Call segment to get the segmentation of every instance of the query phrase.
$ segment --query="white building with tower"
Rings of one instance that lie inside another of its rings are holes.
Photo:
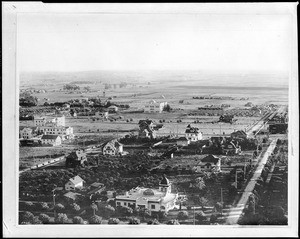
[[[159,184],[159,189],[154,189],[141,187],[137,187],[130,190],[125,193],[125,195],[120,195],[116,196],[116,206],[127,206],[133,208],[144,208],[154,212],[162,211],[167,212],[175,207],[175,203],[178,197],[178,193],[171,193],[171,184],[164,174],[164,176]]]

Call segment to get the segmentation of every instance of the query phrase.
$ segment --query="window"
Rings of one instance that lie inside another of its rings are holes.
[[[155,205],[151,205],[151,209],[155,209]]]
[[[125,201],[124,203],[125,207],[127,204]]]
[[[119,202],[117,202],[117,206],[120,206],[122,204]]]

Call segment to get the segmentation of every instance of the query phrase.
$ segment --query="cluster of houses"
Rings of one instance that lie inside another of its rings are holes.
[[[113,191],[107,191],[106,194],[107,198],[115,198],[116,206],[125,206],[133,208],[147,209],[155,212],[162,211],[167,212],[170,210],[175,208],[178,197],[178,193],[173,193],[171,187],[171,183],[168,178],[164,175],[161,180],[157,188],[146,188],[137,186],[137,187],[125,192],[125,194],[116,196]],[[63,197],[67,200],[71,202],[77,200],[81,196],[85,195],[91,198],[96,195],[100,195],[106,189],[105,185],[99,182],[95,182],[87,186],[84,180],[78,175],[71,178],[65,183]]]
[[[63,140],[74,139],[73,128],[65,125],[65,117],[63,114],[62,116],[48,117],[50,116],[38,117],[39,116],[34,117],[33,122],[34,127],[24,127],[20,128],[19,136],[21,140],[33,140],[40,141],[42,145],[47,145],[56,146],[60,145]]]

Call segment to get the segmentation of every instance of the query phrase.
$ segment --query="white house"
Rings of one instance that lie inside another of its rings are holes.
[[[137,187],[126,192],[125,195],[120,195],[116,196],[116,206],[128,206],[132,208],[143,208],[147,209],[151,211],[163,211],[167,212],[175,207],[175,203],[179,194],[171,193],[171,184],[168,179],[164,176],[159,185],[158,189],[145,188],[141,187]]]
[[[44,126],[46,123],[46,118],[45,117],[41,117],[35,116],[33,122],[34,120],[34,126]]]
[[[112,140],[108,142],[103,146],[103,147],[102,151],[103,155],[119,155],[123,153],[123,144],[120,143],[116,140]]]
[[[84,180],[78,175],[74,177],[69,179],[69,180],[65,185],[65,190],[69,191],[72,190],[84,188],[83,187]]]
[[[62,116],[56,117],[41,117],[35,116],[34,119],[34,126],[47,126],[45,125],[52,126],[65,126],[65,117],[63,114]]]
[[[60,136],[62,140],[68,139],[72,139],[74,138],[73,129],[72,127],[66,126],[43,126],[39,129],[44,133],[42,134],[49,135],[58,135]]]
[[[179,146],[188,146],[190,144],[190,140],[189,140],[185,137],[181,137],[176,140],[176,144]]]
[[[43,135],[41,139],[42,144],[45,145],[49,145],[56,146],[61,145],[61,141],[62,141],[60,136],[58,135]]]
[[[192,128],[189,124],[185,132],[186,139],[191,141],[194,142],[201,140],[202,140],[203,137],[201,131],[200,133],[199,128],[193,127]]]
[[[31,139],[33,136],[33,129],[31,128],[26,128],[28,127],[21,129],[20,132],[20,138],[23,139]]]
[[[221,158],[218,157],[214,155],[210,154],[203,158],[194,168],[194,169],[196,172],[207,171],[214,171],[218,172],[221,171]]]
[[[166,105],[167,105],[167,102],[157,102],[154,100],[151,101],[145,105],[144,112],[149,113],[161,113]]]

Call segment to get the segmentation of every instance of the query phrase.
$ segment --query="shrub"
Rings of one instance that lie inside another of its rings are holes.
[[[49,208],[48,204],[46,202],[42,202],[41,204],[40,202],[40,208],[43,210],[48,210]]]
[[[75,216],[74,218],[73,216],[72,222],[73,220],[73,224],[84,224],[84,220],[79,216]]]
[[[58,213],[58,214],[55,218],[55,223],[60,224],[64,224],[68,223],[68,218],[66,214],[62,213]]]
[[[129,207],[125,206],[122,206],[118,207],[118,213],[119,213],[123,216],[131,216],[133,213],[133,209]]]
[[[49,216],[46,214],[40,214],[39,216],[39,220],[44,224],[49,224],[50,222],[50,216]]]
[[[139,224],[140,224],[140,220],[137,218],[130,218],[129,221],[128,225],[129,224],[136,224],[134,225]]]
[[[179,225],[181,224],[177,221],[179,220],[173,219],[169,221],[168,220],[167,225]]]
[[[27,209],[31,210],[34,206],[35,205],[31,202],[25,202],[24,204],[26,209]]]
[[[201,211],[195,215],[195,217],[199,222],[200,223],[204,222],[205,220],[206,222],[206,217],[204,212],[202,211]]]
[[[149,225],[159,225],[160,224],[158,220],[156,219],[152,220],[151,220],[146,223]]]
[[[95,215],[93,216],[89,219],[89,223],[92,224],[101,224],[102,222],[102,218],[99,216]]]
[[[105,206],[104,211],[105,215],[108,217],[110,217],[115,214],[115,208],[110,205],[106,205],[108,206]]]
[[[65,207],[63,204],[60,203],[55,205],[55,209],[60,212],[64,211]]]
[[[177,219],[180,220],[184,220],[188,219],[188,212],[186,211],[180,211],[177,216]]]
[[[215,210],[220,213],[221,213],[223,208],[223,204],[221,202],[217,202],[215,205]]]
[[[117,218],[111,218],[108,220],[108,224],[119,224],[120,220]]]
[[[33,213],[29,212],[30,211],[26,211],[22,213],[21,212],[20,219],[20,223],[24,223],[22,222],[26,223],[31,224],[34,219],[34,217]]]
[[[72,210],[76,211],[76,212],[80,211],[80,206],[78,204],[74,203],[71,205]]]
[[[206,205],[207,207],[208,200],[204,197],[200,197],[198,200],[199,205],[202,207],[203,210]]]
[[[216,214],[212,214],[210,218],[210,223],[213,224],[217,222],[217,215]]]

